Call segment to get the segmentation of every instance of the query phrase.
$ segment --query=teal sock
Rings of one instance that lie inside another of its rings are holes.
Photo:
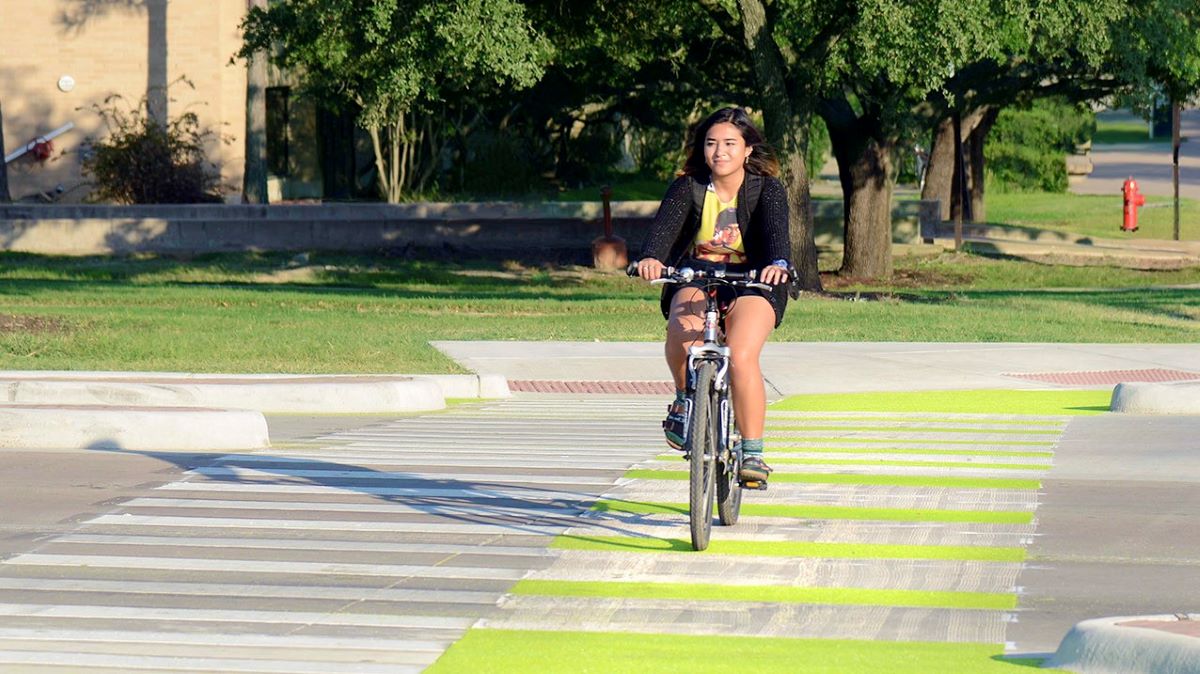
[[[761,457],[763,454],[764,446],[762,438],[754,439],[749,439],[743,438],[741,442],[743,456],[753,455]]]
[[[686,391],[681,389],[677,389],[675,393],[675,403],[681,403],[685,401],[687,396]]]

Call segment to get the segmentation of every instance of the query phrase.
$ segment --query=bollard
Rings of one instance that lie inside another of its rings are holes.
[[[611,188],[607,185],[602,188],[604,235],[596,238],[592,241],[593,266],[598,269],[605,270],[624,270],[628,264],[627,248],[624,240],[613,234],[611,218]]]

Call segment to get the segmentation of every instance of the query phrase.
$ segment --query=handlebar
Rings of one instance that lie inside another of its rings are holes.
[[[653,285],[676,284],[685,284],[699,280],[710,281],[728,285],[759,289],[769,291],[773,290],[773,286],[757,281],[757,270],[751,270],[744,272],[729,271],[719,267],[709,270],[686,267],[678,268],[668,266],[663,268],[662,276],[658,279],[649,281]],[[637,262],[630,264],[626,270],[628,276],[635,277],[639,276]]]

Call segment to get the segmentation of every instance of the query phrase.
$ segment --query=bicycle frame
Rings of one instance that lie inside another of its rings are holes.
[[[689,418],[695,393],[695,374],[698,361],[713,361],[717,366],[717,372],[713,388],[718,392],[719,422],[719,445],[723,453],[732,449],[732,412],[729,395],[729,379],[728,375],[731,351],[723,342],[720,324],[720,315],[716,285],[703,288],[706,298],[702,344],[689,347],[687,364],[688,380],[688,393],[687,402]],[[728,456],[719,456],[718,459],[728,459]]]
[[[741,453],[734,443],[735,425],[729,377],[732,350],[723,341],[721,305],[718,296],[720,286],[768,289],[772,287],[757,282],[755,272],[728,272],[722,267],[709,271],[698,271],[688,268],[676,270],[667,268],[662,278],[650,282],[654,284],[668,283],[689,284],[699,280],[699,288],[705,295],[704,323],[701,343],[688,348],[686,367],[687,374],[685,404],[687,422],[685,426],[683,447],[689,466],[689,520],[693,548],[699,551],[708,548],[714,504],[723,525],[734,525],[738,520],[743,488],[766,489],[766,482],[740,481]],[[636,276],[636,267],[632,264],[627,272]]]

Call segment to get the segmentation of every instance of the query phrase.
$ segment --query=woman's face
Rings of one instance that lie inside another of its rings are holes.
[[[753,148],[747,146],[740,130],[733,124],[726,122],[713,124],[706,134],[704,149],[705,160],[714,178],[730,176],[744,170],[745,163]]]

